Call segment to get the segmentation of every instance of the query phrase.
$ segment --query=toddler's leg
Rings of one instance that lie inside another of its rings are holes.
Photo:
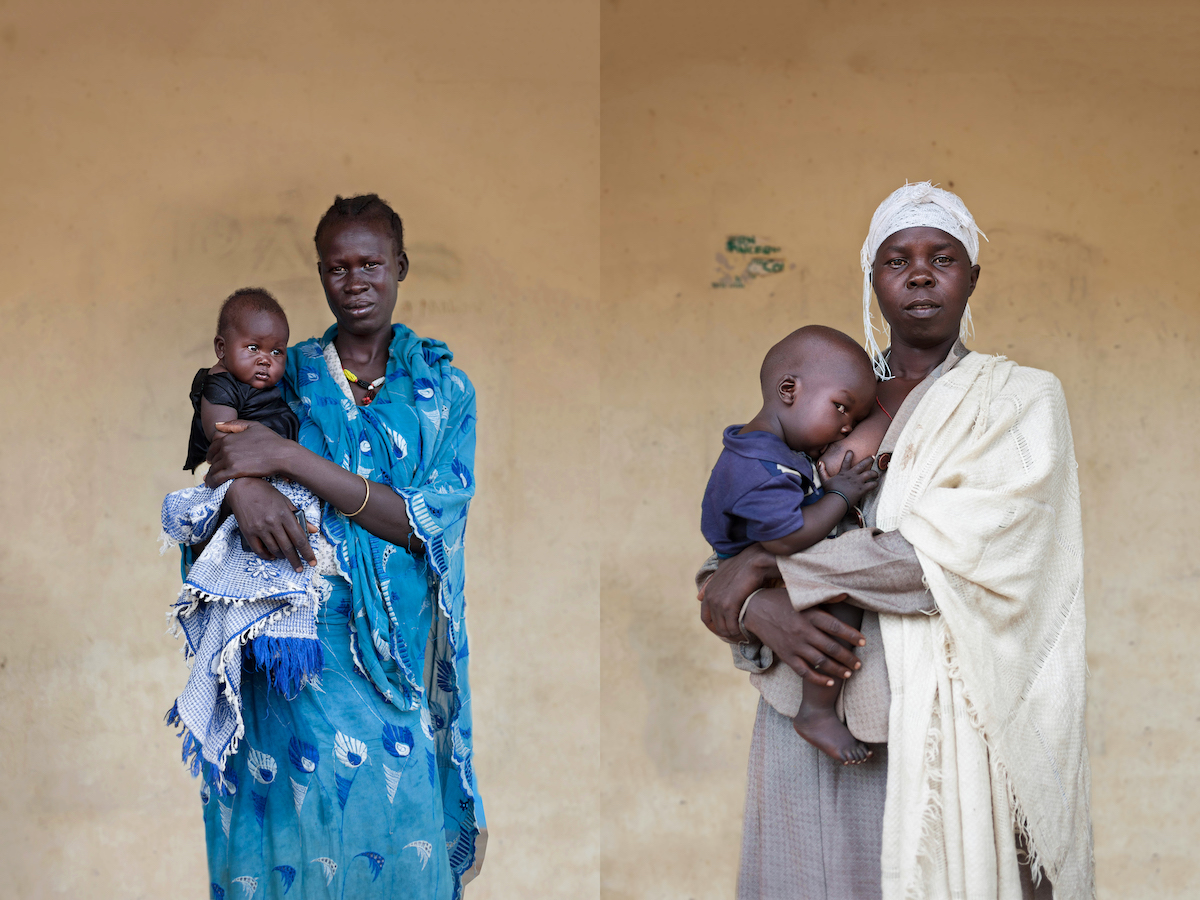
[[[858,764],[869,758],[873,753],[854,737],[838,717],[836,711],[836,701],[842,685],[838,683],[831,687],[817,686],[806,680],[803,686],[803,697],[800,709],[793,721],[794,728],[801,737],[822,751],[846,765]],[[825,610],[841,621],[857,629],[862,623],[862,610],[843,602],[824,606]],[[831,675],[837,682],[842,682],[840,677]]]

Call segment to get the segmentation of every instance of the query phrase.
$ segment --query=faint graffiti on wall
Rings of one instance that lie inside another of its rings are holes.
[[[752,235],[730,235],[726,240],[724,250],[715,255],[717,266],[717,280],[712,282],[712,288],[743,288],[753,280],[779,274],[785,270],[786,260],[780,255],[782,248],[760,240]]]

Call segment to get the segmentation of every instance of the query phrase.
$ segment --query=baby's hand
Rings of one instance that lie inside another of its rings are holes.
[[[846,445],[847,441],[839,440],[829,446],[820,458],[818,466],[824,480],[826,471],[830,477],[839,474],[844,464],[853,464],[853,453]]]
[[[873,457],[868,457],[851,466],[852,454],[847,450],[842,460],[837,474],[829,474],[823,458],[817,465],[822,479],[822,486],[828,491],[836,491],[842,494],[852,506],[857,506],[864,495],[875,488],[880,475],[872,468]]]

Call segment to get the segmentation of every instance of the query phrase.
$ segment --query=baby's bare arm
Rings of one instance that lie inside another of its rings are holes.
[[[777,556],[788,556],[811,547],[826,537],[847,513],[847,501],[836,494],[829,493],[814,503],[803,507],[804,523],[800,528],[788,535],[774,540],[761,542],[764,549]]]
[[[220,422],[231,422],[237,420],[238,416],[235,409],[228,406],[213,404],[202,396],[200,402],[201,421],[207,440],[212,441],[216,428],[216,424]]]
[[[767,551],[781,556],[789,556],[813,546],[826,536],[859,502],[862,496],[874,488],[878,481],[878,474],[872,468],[873,458],[868,458],[851,465],[852,456],[848,451],[844,454],[838,473],[830,475],[823,459],[818,465],[826,495],[816,502],[804,507],[804,524],[794,532],[782,538],[760,542]]]

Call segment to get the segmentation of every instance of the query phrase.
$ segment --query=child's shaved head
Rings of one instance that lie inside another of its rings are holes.
[[[287,324],[287,318],[281,306],[269,292],[261,288],[248,287],[237,290],[224,301],[220,310],[217,327],[217,335],[228,336],[231,329],[237,327],[243,315],[249,312],[262,312],[277,317]]]
[[[788,375],[796,376],[802,381],[807,377],[819,372],[847,381],[867,380],[874,384],[874,375],[870,359],[865,350],[849,336],[835,329],[820,325],[809,325],[796,330],[780,341],[768,351],[761,367],[760,378],[764,399],[771,403],[780,379]]]

